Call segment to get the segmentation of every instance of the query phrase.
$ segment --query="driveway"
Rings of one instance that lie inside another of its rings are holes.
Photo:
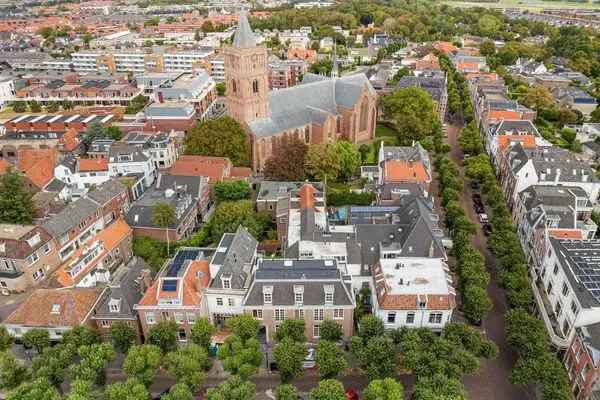
[[[464,377],[463,381],[471,399],[488,400],[536,400],[532,388],[524,388],[513,385],[510,381],[510,375],[517,358],[516,354],[506,343],[504,314],[508,311],[504,291],[499,285],[498,281],[495,257],[487,248],[487,239],[483,233],[472,204],[472,190],[469,185],[465,184],[461,193],[460,202],[471,222],[475,223],[477,231],[472,240],[472,244],[484,255],[488,269],[491,275],[491,282],[488,288],[488,293],[493,303],[493,308],[484,321],[482,327],[488,338],[494,341],[500,349],[497,359],[491,360],[482,360],[478,374]],[[448,140],[451,147],[450,156],[459,168],[460,172],[464,177],[463,155],[458,144],[458,137],[461,125],[448,125]]]

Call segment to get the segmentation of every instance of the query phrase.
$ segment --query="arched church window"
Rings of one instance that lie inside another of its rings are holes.
[[[233,93],[237,93],[237,85],[235,80],[233,80],[232,83],[232,87]]]
[[[367,97],[364,97],[361,103],[360,110],[360,116],[359,131],[365,131],[367,128],[369,110]]]
[[[253,83],[253,93],[257,94],[259,91],[259,85],[258,80],[254,80]]]

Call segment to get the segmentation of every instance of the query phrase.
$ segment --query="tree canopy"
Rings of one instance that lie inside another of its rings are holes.
[[[228,157],[235,166],[249,166],[249,150],[247,140],[247,136],[240,124],[231,117],[226,116],[218,119],[213,119],[202,122],[190,129],[186,136],[185,143],[185,153],[189,155],[198,155]]]
[[[0,222],[11,224],[31,224],[35,214],[35,208],[32,198],[33,194],[26,185],[23,176],[14,170],[10,169],[0,177]]]
[[[382,98],[381,102],[383,109],[383,117],[391,124],[398,135],[400,143],[409,145],[414,140],[421,140],[428,136],[432,135],[434,124],[437,122],[438,118],[432,98],[425,90],[420,88],[411,87],[398,90]]]

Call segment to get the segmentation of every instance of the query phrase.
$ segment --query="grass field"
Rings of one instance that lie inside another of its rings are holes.
[[[462,1],[453,1],[443,0],[444,4],[452,5],[458,7],[473,7],[496,8],[520,8],[535,11],[543,9],[571,8],[574,9],[596,9],[600,10],[600,4],[589,1],[586,3],[579,3],[563,1],[519,0],[501,0],[495,3],[485,3]]]

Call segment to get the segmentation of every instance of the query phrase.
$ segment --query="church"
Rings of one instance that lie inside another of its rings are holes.
[[[309,144],[317,144],[345,138],[355,143],[368,141],[374,137],[377,113],[377,94],[363,73],[337,77],[337,64],[335,60],[331,77],[312,74],[306,74],[301,84],[293,87],[269,92],[268,77],[268,55],[266,46],[256,46],[256,41],[245,13],[242,11],[232,45],[224,48],[224,55],[229,115],[238,121],[247,131],[251,145],[253,170],[259,174],[276,147],[279,139],[286,135],[294,135]]]

